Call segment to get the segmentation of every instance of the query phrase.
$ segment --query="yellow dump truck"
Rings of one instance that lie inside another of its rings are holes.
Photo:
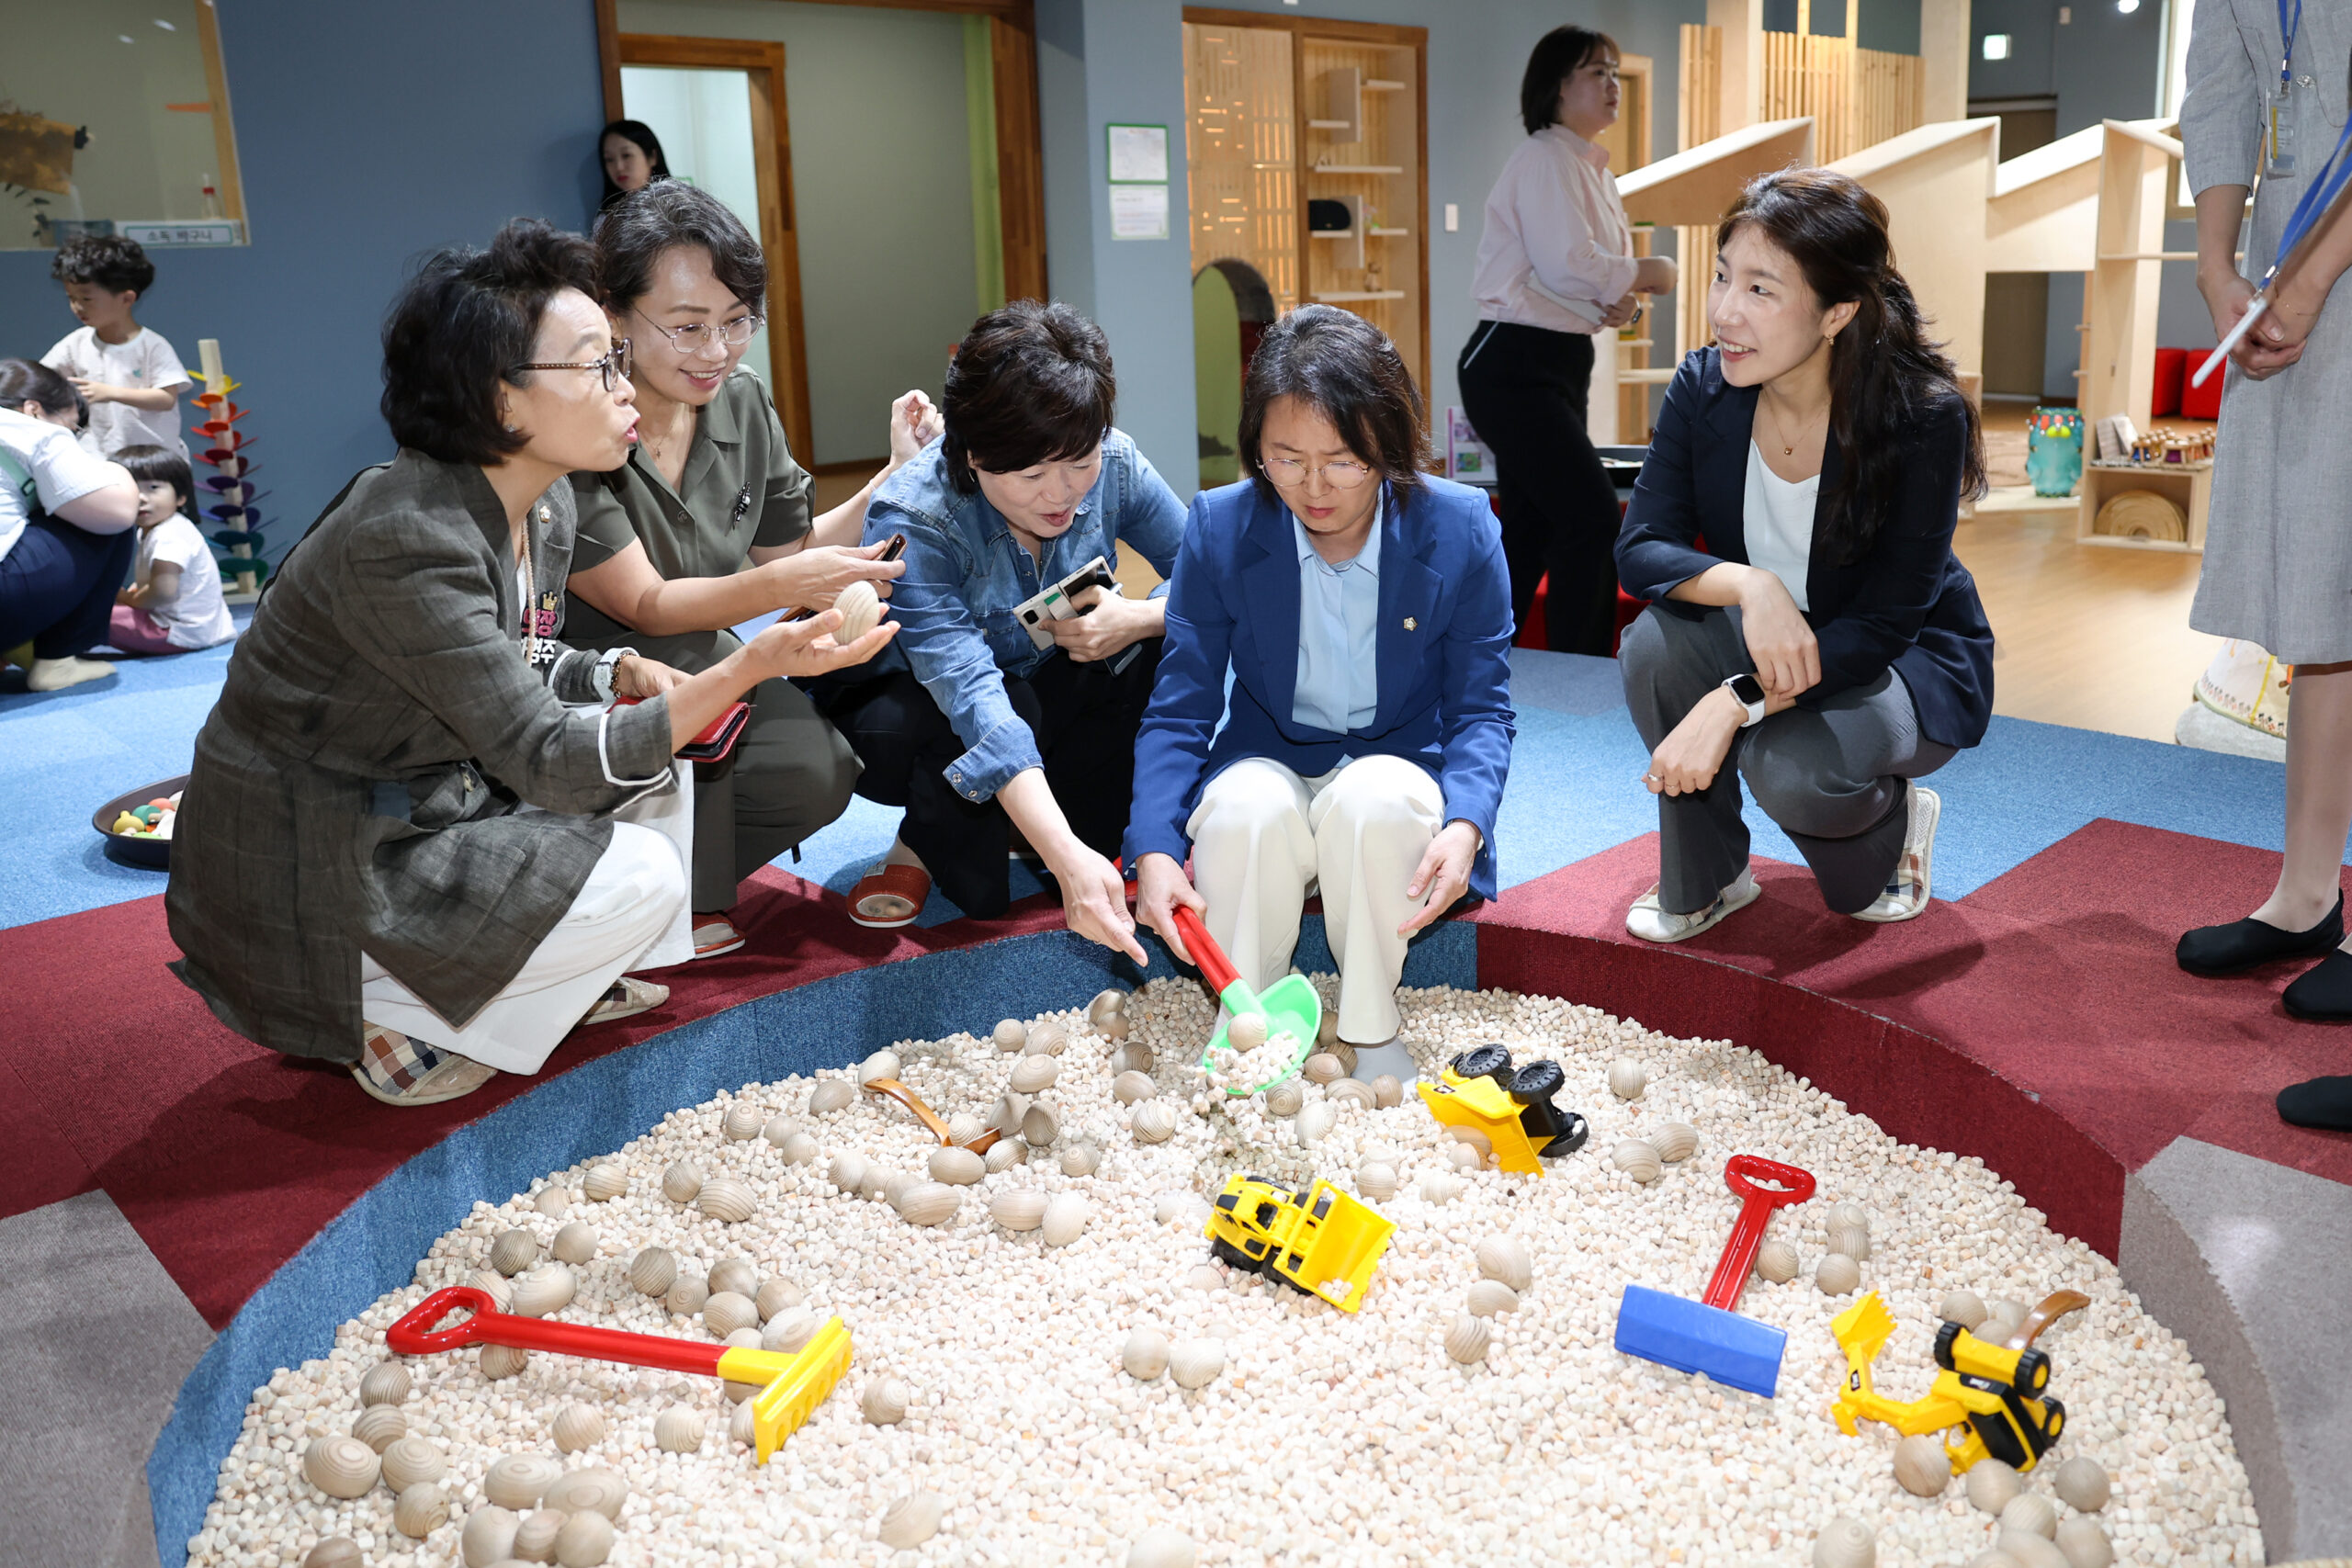
[[[1395,1229],[1394,1224],[1327,1181],[1318,1181],[1306,1195],[1259,1176],[1238,1175],[1229,1179],[1214,1202],[1205,1233],[1211,1239],[1213,1255],[1235,1268],[1271,1274],[1285,1283],[1351,1313],[1360,1307],[1373,1273]]]

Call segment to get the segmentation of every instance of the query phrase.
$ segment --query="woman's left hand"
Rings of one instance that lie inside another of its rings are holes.
[[[1135,601],[1099,588],[1088,591],[1094,596],[1091,607],[1085,615],[1047,623],[1056,644],[1073,660],[1083,662],[1107,660],[1138,640],[1161,634],[1165,625],[1163,605],[1148,601]]]
[[[917,389],[909,391],[892,402],[889,425],[890,469],[894,470],[910,461],[944,431],[944,417],[923,391]]]
[[[1604,306],[1601,317],[1602,324],[1609,328],[1621,328],[1633,322],[1639,315],[1642,302],[1637,294],[1630,291],[1614,303]]]
[[[1407,888],[1408,898],[1428,897],[1421,912],[1399,926],[1398,934],[1406,937],[1432,922],[1451,908],[1467,888],[1470,871],[1481,844],[1481,834],[1473,825],[1458,819],[1448,823],[1433,838]]]
[[[688,678],[684,671],[633,653],[618,660],[613,671],[614,689],[616,695],[643,700],[663,694]]]
[[[1728,692],[1719,688],[1701,700],[1657,749],[1642,782],[1651,793],[1673,795],[1697,793],[1708,788],[1720,770],[1747,712]]]

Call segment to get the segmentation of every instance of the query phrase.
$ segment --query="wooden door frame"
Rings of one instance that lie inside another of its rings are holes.
[[[989,19],[999,167],[1000,213],[1004,284],[1008,299],[1049,299],[1034,0],[817,0],[820,3],[983,16]],[[606,119],[622,118],[617,0],[594,0]],[[776,102],[782,103],[780,76]]]
[[[1302,304],[1307,292],[1312,240],[1307,222],[1308,185],[1305,159],[1307,92],[1302,47],[1309,36],[1412,50],[1415,61],[1417,218],[1414,226],[1419,276],[1419,303],[1421,363],[1416,369],[1418,383],[1427,396],[1433,352],[1430,337],[1428,48],[1429,28],[1421,27],[1347,21],[1323,17],[1185,6],[1181,19],[1191,24],[1289,31],[1293,37],[1293,87],[1299,167],[1295,186],[1296,203],[1297,269]]]
[[[614,77],[617,79],[619,64],[743,70],[751,87],[752,136],[757,178],[762,193],[759,236],[770,276],[769,315],[781,322],[786,352],[778,365],[772,334],[769,380],[788,442],[796,454],[810,454],[813,446],[786,87],[786,51],[783,43],[666,35],[616,34]]]

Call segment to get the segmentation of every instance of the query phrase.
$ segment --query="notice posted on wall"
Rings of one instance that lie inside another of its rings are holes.
[[[1163,184],[1113,185],[1109,187],[1112,236],[1114,241],[1140,241],[1167,240],[1170,236],[1169,186]]]
[[[1457,407],[1449,407],[1446,412],[1447,446],[1447,477],[1464,483],[1491,487],[1498,483],[1493,455],[1476,433],[1463,410]]]

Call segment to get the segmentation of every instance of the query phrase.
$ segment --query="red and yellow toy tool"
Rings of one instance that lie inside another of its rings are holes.
[[[581,1325],[558,1323],[500,1313],[487,1292],[458,1285],[435,1292],[387,1330],[387,1347],[399,1355],[423,1355],[486,1343],[715,1377],[762,1387],[752,1401],[754,1440],[758,1461],[763,1463],[808,1416],[845,1373],[851,1359],[851,1338],[838,1316],[828,1318],[802,1351],[788,1353],[709,1344]],[[463,1311],[472,1315],[444,1329],[433,1326],[450,1314]]]
[[[1868,1293],[1832,1321],[1833,1333],[1849,1363],[1849,1379],[1831,1408],[1841,1432],[1855,1437],[1860,1420],[1879,1421],[1905,1435],[1943,1431],[1951,1468],[1962,1473],[1984,1458],[1997,1458],[2021,1472],[2032,1470],[2063,1432],[2065,1417],[2064,1404],[2046,1392],[2052,1367],[2046,1353],[2031,1348],[2032,1340],[2057,1317],[2089,1305],[2088,1296],[2064,1290],[2045,1297],[2001,1346],[1980,1340],[1956,1321],[1941,1324],[1932,1351],[1939,1371],[1926,1398],[1901,1403],[1874,1393],[1871,1365],[1896,1325],[1876,1292]]]

